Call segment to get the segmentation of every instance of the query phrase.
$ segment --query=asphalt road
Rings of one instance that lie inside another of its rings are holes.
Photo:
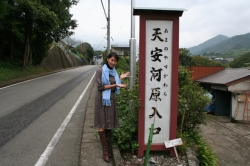
[[[91,84],[90,81],[93,76],[97,66],[86,66],[77,68],[42,77],[8,87],[0,88],[0,166],[30,166],[35,165],[39,166],[44,164],[47,165],[70,166],[78,165],[79,160],[80,146],[86,105],[94,79],[93,79]],[[62,126],[66,129],[62,131],[60,130]],[[78,98],[83,94],[84,94],[81,100]],[[69,121],[65,126],[65,119]],[[43,156],[46,160],[40,160]],[[81,102],[76,106],[77,101]],[[70,119],[67,116],[72,115]],[[75,110],[73,114],[71,110]],[[53,139],[57,137],[57,141]],[[89,85],[87,89],[85,88]]]

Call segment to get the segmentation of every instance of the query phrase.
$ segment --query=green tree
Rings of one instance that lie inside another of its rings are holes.
[[[87,58],[89,62],[93,60],[94,52],[94,51],[91,45],[87,48]]]
[[[83,43],[82,43],[76,47],[76,50],[83,55],[84,55],[84,56],[88,61],[89,62],[93,60],[94,52],[93,48],[89,43],[85,42]]]
[[[47,0],[7,0],[6,7],[6,14],[1,18],[0,16],[0,29],[2,36],[0,36],[0,60],[9,60],[22,61],[23,65],[23,69],[27,64],[28,60],[33,61],[34,64],[39,64],[46,55],[52,41],[57,41],[61,38],[72,35],[73,33],[71,30],[77,27],[76,20],[71,20],[72,16],[69,12],[70,6],[77,4],[77,1],[71,0],[62,0],[64,1],[57,0],[53,1]]]
[[[248,52],[244,54],[239,56],[239,57],[236,58],[229,64],[231,68],[235,68],[248,67],[250,64],[250,52]]]
[[[192,59],[191,63],[193,67],[194,66],[222,66],[221,64],[208,59],[209,58],[207,58],[200,56],[193,56]]]
[[[38,65],[46,54],[46,52],[48,49],[48,44],[52,42],[51,37],[52,32],[55,28],[53,27],[58,27],[57,17],[55,13],[38,1],[23,0],[25,1],[19,1],[19,12],[25,13],[25,14],[22,19],[22,22],[24,30],[24,46],[23,63],[23,67],[24,69],[27,64],[29,59],[29,56],[32,56],[31,52],[35,53],[36,56],[33,58],[33,62]],[[34,47],[31,46],[34,42]],[[32,40],[33,37],[33,41]]]
[[[103,54],[103,62],[105,63],[108,55],[107,52],[107,48],[104,52],[103,50],[102,56]]]
[[[183,66],[188,67],[192,65],[192,58],[191,54],[189,50],[185,48],[180,48],[179,51],[179,64]]]
[[[6,5],[6,0],[0,0],[0,7],[1,5],[0,10],[0,18],[2,18],[6,12],[6,7],[7,3]],[[1,24],[1,23],[0,22],[0,24]]]

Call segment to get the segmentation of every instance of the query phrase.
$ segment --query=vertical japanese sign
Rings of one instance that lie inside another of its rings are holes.
[[[148,141],[148,137],[150,130],[151,124],[154,123],[153,137],[152,144],[157,143],[162,143],[170,138],[170,127],[171,99],[172,61],[172,51],[173,29],[173,21],[163,20],[146,20],[146,52],[145,56],[146,60],[145,71],[145,112],[144,143],[146,144]]]

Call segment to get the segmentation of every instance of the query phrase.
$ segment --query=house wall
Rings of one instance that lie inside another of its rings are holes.
[[[114,53],[115,51],[118,55],[123,56],[124,55],[124,51],[122,51],[114,50]]]
[[[241,91],[245,91],[249,90],[250,92],[250,79],[246,80],[242,82],[232,85],[228,86],[228,91],[234,92]]]
[[[250,91],[250,79],[249,79],[242,82],[232,85],[228,86],[228,91],[231,91],[232,93],[231,102],[232,100],[232,118],[235,120],[242,121],[243,119],[243,115],[245,103],[246,95],[244,94],[248,91]],[[248,103],[248,108],[250,109],[250,103]],[[238,111],[237,116],[236,113],[236,109],[238,109]],[[250,115],[250,111],[249,112],[249,117]],[[238,104],[238,108],[237,107]]]
[[[103,58],[99,58],[101,59],[96,59],[95,65],[101,65],[103,62]]]
[[[130,50],[130,47],[128,46],[121,46],[123,47],[116,45],[118,46],[112,45],[111,48],[111,52],[115,52],[120,56],[124,56],[126,50],[129,54]]]
[[[232,96],[232,117],[234,120],[243,121],[243,116],[245,101],[245,94],[241,94],[233,93]],[[236,116],[236,112],[237,104],[239,104],[238,107],[238,112]],[[248,103],[248,108],[250,109],[250,103]],[[250,111],[249,112],[249,117],[250,115]]]
[[[93,60],[94,65],[102,65],[103,61],[103,59],[102,55],[97,55],[99,56],[95,56],[94,55]]]

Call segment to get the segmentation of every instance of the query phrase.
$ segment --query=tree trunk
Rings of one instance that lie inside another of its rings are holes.
[[[25,34],[25,48],[23,60],[23,69],[26,67],[29,59],[30,51],[30,45],[31,37],[32,27],[33,23],[32,25],[32,21],[30,18],[29,21],[28,25],[26,25]]]
[[[31,35],[28,34],[27,44],[27,48],[26,61],[26,66],[28,63],[30,51],[30,41],[29,36]]]
[[[28,33],[26,30],[25,35],[25,40],[24,44],[25,42],[24,49],[24,53],[23,62],[23,66],[22,70],[24,70],[26,66],[27,52],[28,38]]]
[[[182,116],[182,120],[181,125],[180,133],[182,136],[182,132],[184,123],[185,113],[186,112],[185,110]]]
[[[0,57],[1,59],[4,48],[5,43],[6,33],[5,28],[6,30],[5,26],[3,26],[2,35],[2,39],[0,47]]]
[[[13,34],[12,27],[11,25],[10,32],[10,57],[11,61],[15,60],[13,58]]]
[[[32,64],[32,49],[30,49],[30,64]]]
[[[33,24],[33,19],[30,23],[29,28],[29,47],[28,51],[29,49],[29,54],[28,55],[29,59],[27,59],[27,63],[28,61],[31,65],[32,63],[32,48],[31,50],[32,46],[31,48],[32,44],[32,32],[33,28],[32,30]]]

